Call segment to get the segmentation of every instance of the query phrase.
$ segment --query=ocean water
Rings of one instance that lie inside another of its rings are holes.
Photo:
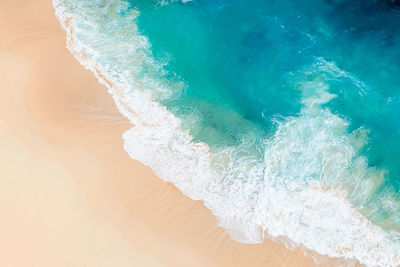
[[[134,125],[124,134],[125,148],[131,157],[149,165],[160,178],[173,183],[185,194],[193,199],[202,200],[232,237],[239,242],[257,243],[268,237],[306,248],[328,256],[354,259],[369,266],[400,266],[400,26],[400,9],[384,0],[309,0],[305,1],[245,0],[197,0],[187,1],[169,0],[53,0],[56,14],[67,33],[67,47],[84,66],[89,69],[107,86],[119,109]]]

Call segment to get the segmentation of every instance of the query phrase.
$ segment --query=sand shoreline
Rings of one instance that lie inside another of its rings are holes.
[[[0,129],[2,148],[1,188],[0,197],[4,218],[0,223],[1,248],[0,261],[2,266],[314,266],[314,262],[298,249],[293,252],[269,240],[260,245],[249,245],[236,243],[218,226],[214,217],[200,202],[191,200],[184,196],[172,185],[156,177],[150,169],[131,159],[123,149],[121,134],[130,127],[127,120],[119,114],[105,87],[98,83],[93,74],[83,68],[65,48],[65,34],[56,18],[50,1],[16,1],[6,0],[0,4],[0,72],[4,74],[0,121]]]

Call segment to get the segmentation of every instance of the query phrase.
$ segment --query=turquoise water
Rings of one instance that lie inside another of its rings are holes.
[[[361,127],[368,130],[368,141],[360,153],[367,157],[370,166],[386,170],[385,178],[370,201],[381,198],[389,192],[397,195],[400,187],[400,29],[400,10],[394,9],[384,1],[327,1],[315,0],[305,3],[301,1],[263,1],[213,0],[163,5],[156,1],[130,1],[131,5],[141,11],[138,24],[142,34],[148,37],[151,44],[154,57],[165,64],[171,79],[181,79],[187,86],[184,92],[173,99],[163,103],[179,116],[195,110],[201,114],[201,127],[215,127],[220,139],[201,129],[192,132],[196,139],[217,146],[227,142],[238,143],[246,132],[256,130],[265,135],[274,130],[275,120],[299,114],[302,107],[300,90],[293,85],[300,80],[320,79],[329,86],[329,92],[338,96],[325,105],[334,113],[350,122],[348,132]],[[322,58],[335,64],[342,74],[336,75],[309,67]],[[239,116],[238,121],[232,119],[229,112],[236,112]],[[380,210],[380,218],[390,216],[386,210]],[[200,102],[213,103],[203,107]],[[224,110],[215,112],[217,106]],[[247,125],[239,119],[246,120]]]
[[[70,37],[69,48],[81,63],[94,72],[108,87],[120,110],[136,126],[124,134],[125,148],[131,156],[152,167],[160,177],[173,183],[189,197],[202,200],[235,240],[250,243],[261,242],[263,238],[285,236],[294,243],[326,255],[356,259],[368,265],[393,266],[400,264],[400,29],[400,10],[386,1],[332,0],[287,1],[243,0],[144,1],[140,0],[55,0],[56,13]],[[65,22],[72,17],[73,25]]]

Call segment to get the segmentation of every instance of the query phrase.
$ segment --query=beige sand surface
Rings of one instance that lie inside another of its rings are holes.
[[[0,0],[0,9],[0,214],[0,266],[6,267],[33,266],[110,266],[114,267],[125,266],[314,266],[313,261],[303,255],[301,251],[290,252],[283,245],[268,241],[258,245],[246,245],[233,242],[222,228],[218,227],[215,218],[201,203],[186,198],[173,186],[157,178],[150,169],[135,161],[131,160],[123,149],[121,135],[129,126],[126,120],[119,114],[105,88],[97,82],[93,75],[82,67],[65,48],[65,35],[54,15],[50,0]]]

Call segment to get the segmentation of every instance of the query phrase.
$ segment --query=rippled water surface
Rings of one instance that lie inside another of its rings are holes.
[[[108,86],[120,109],[136,126],[124,134],[125,147],[131,156],[152,167],[161,178],[173,182],[189,197],[203,200],[234,239],[243,242],[261,242],[265,236],[285,236],[295,243],[329,256],[353,258],[370,265],[395,266],[400,263],[400,65],[400,9],[385,1],[333,0],[281,1],[267,0],[195,0],[191,1],[97,0],[55,0],[57,14],[70,36],[69,49]]]

